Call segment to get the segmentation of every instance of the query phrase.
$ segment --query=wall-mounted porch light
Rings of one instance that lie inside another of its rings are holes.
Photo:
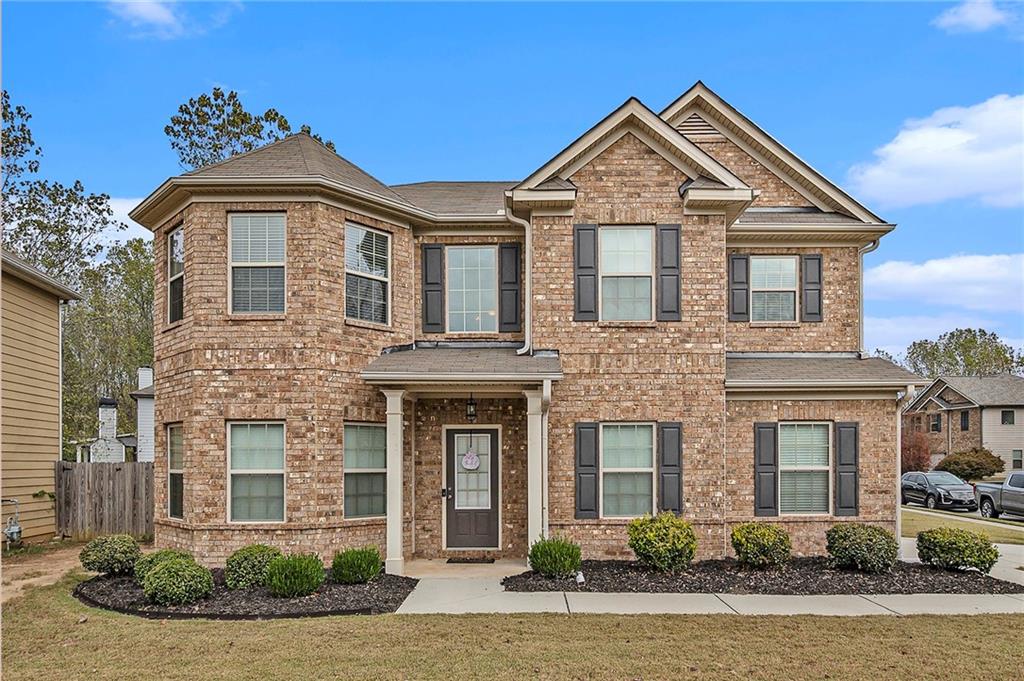
[[[471,423],[475,422],[477,417],[477,404],[473,397],[471,393],[466,403],[466,419]]]

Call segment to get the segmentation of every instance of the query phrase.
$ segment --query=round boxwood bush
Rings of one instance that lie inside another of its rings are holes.
[[[383,566],[378,547],[367,547],[365,548],[352,548],[336,553],[332,561],[331,575],[334,582],[342,584],[360,584],[369,582],[380,574]]]
[[[988,537],[981,533],[967,530],[944,527],[940,527],[920,532],[917,537],[917,550],[919,558],[923,563],[946,569],[956,570],[974,568],[987,574],[998,560],[999,552]]]
[[[571,577],[579,571],[581,566],[581,550],[580,546],[564,538],[553,537],[546,539],[540,539],[531,546],[528,556],[530,568],[547,578],[566,578]]]
[[[134,568],[134,574],[137,582],[141,585],[144,583],[145,576],[156,566],[166,561],[176,559],[191,560],[195,561],[191,554],[185,551],[178,549],[164,549],[141,556],[136,562]]]
[[[888,571],[896,564],[899,545],[893,533],[879,526],[850,523],[842,523],[834,526],[826,532],[827,550],[835,567],[851,568],[868,573],[879,573]]]
[[[306,596],[314,592],[323,584],[325,577],[323,564],[319,556],[315,554],[296,554],[287,556],[280,556],[272,560],[267,568],[267,578],[266,585],[273,596],[287,598]]]
[[[237,550],[227,559],[225,567],[225,583],[229,589],[253,588],[265,586],[266,580],[267,568],[271,561],[283,555],[277,548],[261,544],[252,544]]]
[[[691,524],[687,521],[671,512],[663,512],[654,517],[646,515],[630,522],[628,528],[628,545],[633,551],[640,564],[648,568],[664,572],[673,572],[687,567],[692,560],[695,553],[697,542],[696,536]]]
[[[162,605],[183,605],[192,603],[209,595],[213,588],[213,578],[210,570],[198,564],[190,558],[173,558],[159,563],[147,572],[142,585],[145,596],[149,601]]]
[[[731,533],[731,543],[739,562],[748,566],[759,568],[778,567],[789,561],[791,551],[791,541],[787,532],[777,524],[762,522],[749,522],[735,526]]]
[[[118,534],[99,537],[88,542],[80,553],[80,560],[83,567],[87,570],[112,575],[126,575],[132,573],[136,562],[141,557],[141,550],[138,543],[132,536],[125,534]]]

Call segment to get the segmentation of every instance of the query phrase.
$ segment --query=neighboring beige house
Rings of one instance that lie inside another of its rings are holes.
[[[156,253],[155,349],[157,545],[183,547],[213,565],[243,545],[257,541],[328,556],[343,546],[380,546],[389,572],[401,573],[409,559],[462,557],[523,559],[537,537],[562,535],[581,543],[585,557],[627,557],[626,525],[635,516],[662,510],[680,513],[695,525],[701,558],[728,555],[731,526],[758,518],[786,527],[799,554],[823,553],[825,529],[838,522],[872,523],[897,530],[899,399],[921,379],[881,359],[862,357],[862,256],[894,228],[833,184],[699,82],[659,114],[632,97],[520,182],[424,182],[389,187],[303,133],[166,181],[130,214],[154,232]]]
[[[1006,374],[979,377],[969,376],[943,376],[936,379],[906,407],[903,417],[903,432],[922,432],[927,436],[932,466],[936,465],[944,456],[976,447],[985,447],[1005,461],[1005,471],[1024,469],[1024,377]]]
[[[12,254],[3,251],[0,302],[2,309],[2,373],[0,391],[0,493],[4,499],[17,499],[24,540],[37,540],[51,537],[55,533],[53,501],[46,496],[32,497],[39,491],[54,492],[54,462],[61,457],[61,303],[79,298],[76,293]],[[13,505],[4,503],[2,522],[6,523],[13,511]]]

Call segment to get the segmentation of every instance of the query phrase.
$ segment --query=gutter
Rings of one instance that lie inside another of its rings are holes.
[[[430,384],[473,383],[511,383],[515,384],[557,381],[563,378],[563,373],[519,374],[478,374],[468,373],[462,374],[414,373],[364,372],[359,375],[362,380],[372,383],[381,384],[414,382]]]
[[[523,227],[525,235],[524,240],[525,259],[524,288],[525,305],[524,310],[524,337],[523,346],[516,351],[517,356],[532,353],[532,220],[526,220],[515,216],[509,204],[505,204],[505,217],[510,221]]]
[[[859,343],[860,353],[862,357],[866,354],[864,343],[865,332],[864,327],[864,255],[872,252],[876,250],[880,244],[880,237],[875,239],[870,243],[865,246],[858,249],[859,263],[859,278],[860,294],[858,299],[859,317]]]

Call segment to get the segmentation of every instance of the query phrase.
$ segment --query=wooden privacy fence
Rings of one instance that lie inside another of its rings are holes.
[[[138,537],[152,537],[154,528],[154,476],[152,463],[133,462],[117,463],[83,463],[56,461],[55,466],[55,484],[56,528],[57,534],[80,540],[106,534],[125,533]]]

